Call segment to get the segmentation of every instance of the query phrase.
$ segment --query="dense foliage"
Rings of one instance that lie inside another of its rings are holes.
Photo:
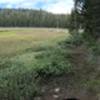
[[[69,15],[63,15],[65,14],[60,15],[49,13],[40,9],[41,10],[36,10],[20,9],[0,9],[0,26],[5,27],[14,27],[12,26],[16,27],[20,26],[18,27],[54,27],[67,28],[68,26],[68,21]]]

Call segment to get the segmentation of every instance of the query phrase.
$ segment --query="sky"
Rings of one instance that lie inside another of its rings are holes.
[[[18,9],[18,8],[33,9],[42,9],[47,11],[50,12],[57,14],[63,14],[70,13],[73,6],[73,0],[0,0],[0,8],[14,8]]]

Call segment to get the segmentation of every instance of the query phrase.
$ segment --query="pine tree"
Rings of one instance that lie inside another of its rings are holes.
[[[100,37],[100,0],[74,0],[75,2],[75,7],[74,8],[79,15],[84,17],[81,19],[85,22],[81,23],[83,24],[85,32],[89,33],[90,35],[97,38],[98,37]],[[79,17],[77,20],[77,24],[79,19]]]

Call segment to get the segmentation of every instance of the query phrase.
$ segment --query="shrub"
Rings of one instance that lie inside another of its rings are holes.
[[[1,71],[0,74],[0,99],[3,100],[28,100],[26,99],[32,100],[34,96],[38,95],[39,88],[38,87],[38,83],[39,79],[35,79],[37,76],[36,72],[31,69],[31,70],[26,69],[23,65],[24,64],[18,63],[15,64],[15,63],[9,68],[7,68]]]
[[[36,65],[35,69],[36,67],[35,71],[36,70],[40,76],[54,76],[61,75],[66,73],[70,73],[72,70],[72,66],[69,60],[69,58],[67,58],[66,50],[65,50],[60,47],[56,47],[52,49],[48,49],[47,51],[37,55],[36,56],[37,61],[35,67]]]

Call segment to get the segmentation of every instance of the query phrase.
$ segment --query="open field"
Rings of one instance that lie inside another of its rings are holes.
[[[4,65],[7,65],[8,68],[9,62],[9,61],[13,61],[11,62],[14,63],[17,61],[17,63],[22,63],[27,67],[29,67],[33,65],[34,62],[35,64],[35,55],[40,54],[45,51],[45,50],[49,48],[51,49],[56,46],[59,42],[64,40],[69,35],[67,31],[67,30],[58,29],[54,29],[38,28],[0,28],[0,69],[5,68]]]
[[[72,95],[77,95],[81,98],[86,98],[82,100],[88,100],[88,95],[91,100],[95,100],[96,96],[99,92],[100,83],[100,79],[99,75],[100,72],[97,67],[99,66],[99,57],[94,60],[95,59],[93,51],[91,51],[90,46],[86,45],[86,40],[85,43],[83,39],[81,36],[69,37],[69,35],[68,31],[63,29],[33,28],[0,28],[0,100],[34,100],[34,97],[43,96],[47,99],[42,99],[44,100],[48,100],[48,96],[49,94],[52,98],[51,92],[52,89],[53,91],[55,86],[55,88],[59,88],[64,92],[59,94],[62,96],[68,94],[71,89],[72,93]],[[99,43],[97,45],[93,45],[93,47],[99,47]],[[43,95],[41,91],[45,88],[46,89],[43,93]],[[56,99],[51,98],[50,100],[54,100]],[[70,83],[72,85],[70,90]],[[85,96],[84,91],[87,93]],[[97,49],[97,51],[100,51],[100,49]],[[94,77],[94,73],[95,75],[97,77]],[[82,44],[80,47],[80,43]],[[90,93],[90,95],[87,94]],[[76,92],[77,89],[77,94]]]
[[[69,61],[66,61],[64,54],[65,51],[61,50],[61,46],[60,48],[59,44],[60,43],[66,39],[69,35],[68,31],[67,30],[57,29],[36,28],[0,28],[0,88],[0,98],[2,100],[26,100],[26,99],[30,100],[39,93],[38,80],[40,79],[35,79],[37,76],[38,74],[40,78],[41,77],[45,75],[53,74],[56,75],[61,74],[67,71],[70,72],[71,65],[70,65]],[[24,97],[25,99],[22,98]]]
[[[69,33],[66,33],[66,30],[59,30],[59,32],[55,29],[47,29],[39,28],[41,29],[35,28],[14,28],[16,29],[12,28],[0,28],[0,57],[5,56],[5,57],[17,55],[24,52],[25,51],[29,50],[30,49],[34,49],[34,50],[39,48],[39,47],[43,48],[45,46],[54,45],[59,41],[62,39],[64,39],[67,35]]]

